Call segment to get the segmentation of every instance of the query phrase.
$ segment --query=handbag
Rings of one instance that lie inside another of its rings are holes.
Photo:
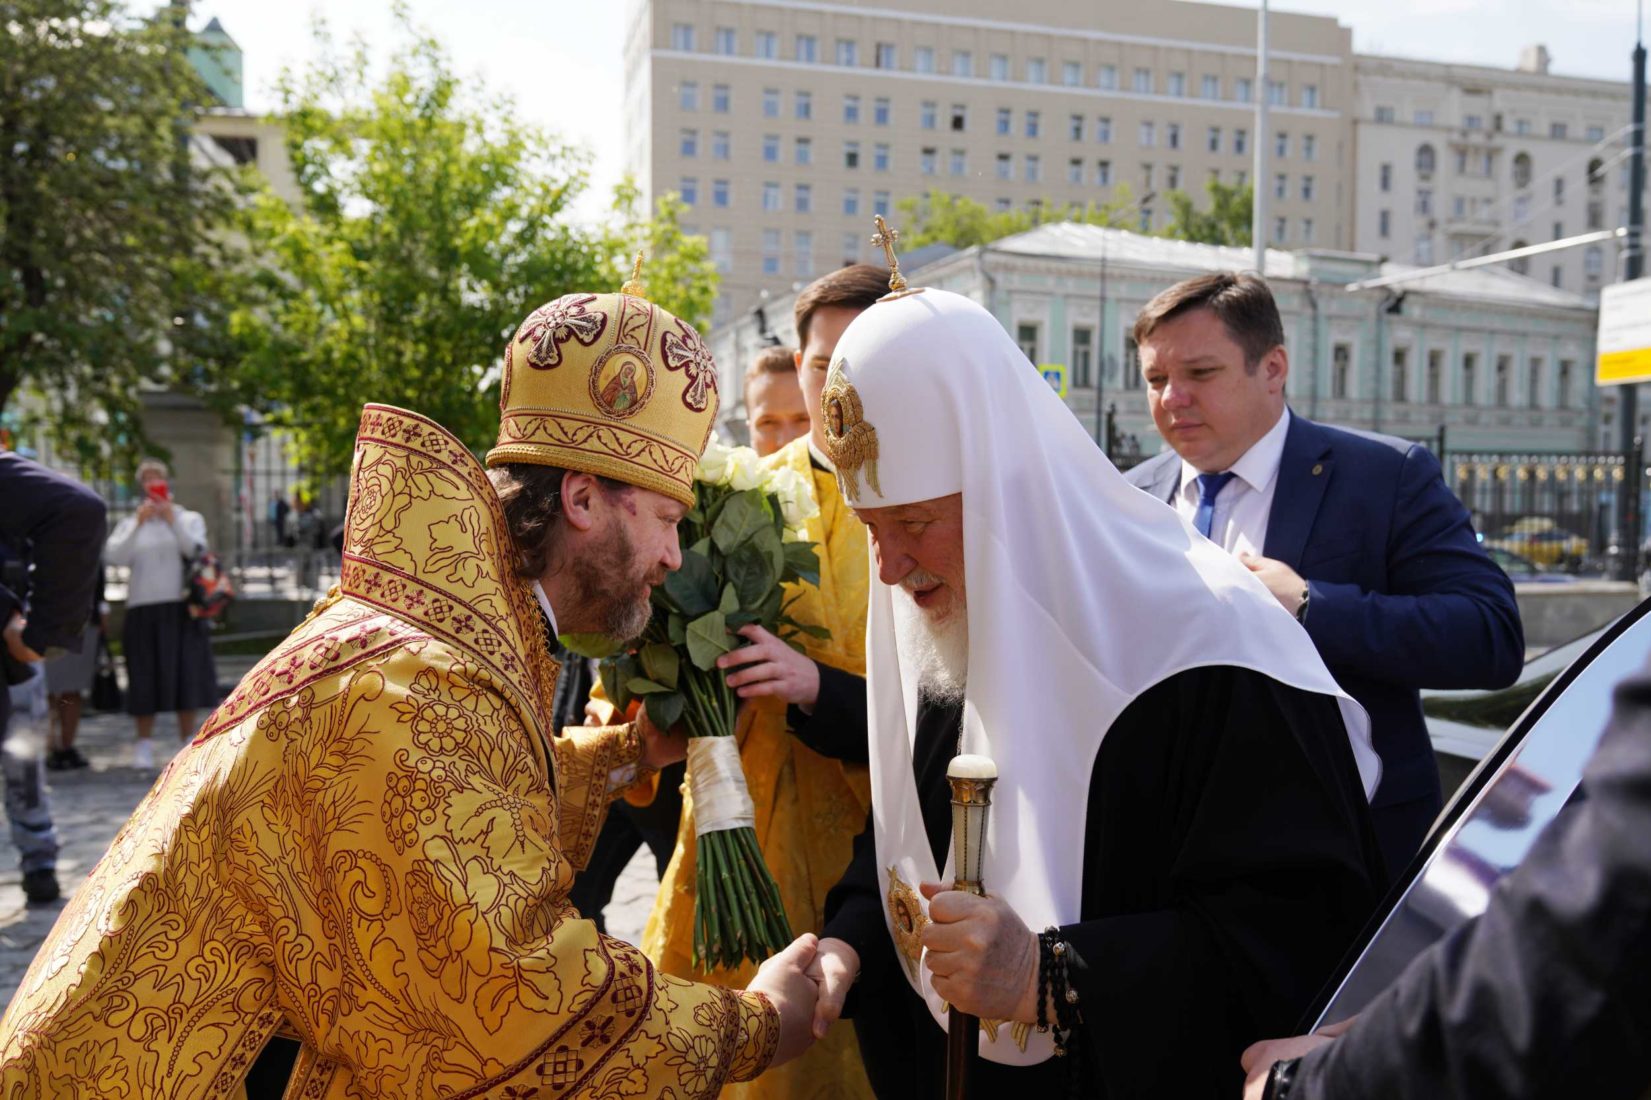
[[[119,683],[114,659],[105,634],[100,630],[97,643],[97,665],[90,698],[91,707],[98,712],[117,712],[123,709],[123,693]]]
[[[220,617],[236,598],[236,591],[232,581],[218,556],[209,550],[204,550],[188,562],[186,582],[186,601],[190,615],[197,619],[210,619]]]

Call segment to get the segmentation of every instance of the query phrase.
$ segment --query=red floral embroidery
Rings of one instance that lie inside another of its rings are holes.
[[[712,394],[717,391],[717,375],[715,363],[708,349],[693,328],[678,319],[676,331],[666,332],[662,338],[661,350],[668,370],[684,370],[687,383],[682,399],[685,406],[695,412],[705,412]]]
[[[595,343],[605,329],[607,318],[605,313],[586,308],[597,299],[595,295],[576,296],[566,295],[539,308],[524,322],[517,342],[533,344],[527,355],[527,363],[534,368],[551,370],[562,363],[561,345],[571,338],[587,348]]]

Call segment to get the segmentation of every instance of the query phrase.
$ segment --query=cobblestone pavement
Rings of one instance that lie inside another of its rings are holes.
[[[61,845],[57,872],[66,897],[78,888],[155,779],[156,772],[144,772],[130,766],[132,720],[122,715],[89,715],[82,723],[76,744],[92,762],[91,769],[48,773],[53,814]],[[64,903],[33,907],[25,906],[14,852],[0,834],[0,936],[0,1003],[8,1004]],[[620,878],[605,917],[611,935],[637,943],[658,885],[651,856],[644,846]],[[167,715],[157,723],[157,754],[171,744],[165,735],[176,735]]]

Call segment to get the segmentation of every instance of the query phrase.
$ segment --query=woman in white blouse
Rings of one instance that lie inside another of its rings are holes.
[[[138,464],[137,479],[145,495],[135,514],[119,522],[108,540],[104,557],[108,563],[131,567],[122,639],[128,677],[127,710],[136,720],[138,740],[134,748],[133,765],[143,768],[154,767],[152,736],[157,713],[176,712],[180,740],[187,740],[194,731],[197,711],[215,705],[218,693],[207,625],[190,614],[185,589],[189,561],[206,549],[206,532],[203,516],[171,502],[166,464],[148,457]]]

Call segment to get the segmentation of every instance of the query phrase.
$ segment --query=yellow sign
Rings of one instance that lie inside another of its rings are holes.
[[[1651,381],[1651,278],[1641,278],[1628,282],[1605,287],[1601,293],[1597,344],[1596,385],[1628,384]]]
[[[1065,364],[1040,364],[1037,369],[1045,380],[1060,398],[1065,399],[1068,394],[1068,388],[1067,369]]]

